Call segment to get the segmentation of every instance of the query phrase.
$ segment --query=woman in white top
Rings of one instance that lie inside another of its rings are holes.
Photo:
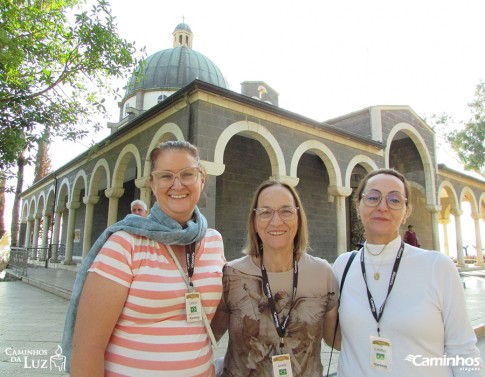
[[[425,250],[403,243],[399,231],[410,213],[410,191],[408,183],[403,175],[393,169],[382,169],[369,173],[361,182],[357,192],[355,205],[364,227],[366,241],[363,248],[359,251],[350,266],[341,295],[339,314],[342,338],[338,369],[338,377],[371,376],[444,376],[481,376],[481,362],[474,332],[468,319],[463,289],[457,270],[450,258],[438,252]],[[338,258],[332,267],[339,282],[351,253],[345,253]]]

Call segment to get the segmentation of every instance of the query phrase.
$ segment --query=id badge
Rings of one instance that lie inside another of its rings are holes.
[[[289,377],[293,377],[291,366],[290,354],[284,354],[280,355],[272,356],[273,374],[274,377],[278,377],[282,376]]]
[[[201,302],[200,293],[198,292],[190,292],[186,293],[185,292],[186,314],[187,322],[196,322],[202,320]]]
[[[370,339],[370,367],[377,370],[388,372],[390,372],[392,368],[392,342],[388,339],[379,337],[371,336]]]

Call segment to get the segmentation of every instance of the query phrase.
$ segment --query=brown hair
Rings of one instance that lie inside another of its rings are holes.
[[[191,155],[195,160],[197,165],[201,170],[202,173],[205,177],[206,173],[205,169],[202,164],[201,166],[199,154],[197,147],[190,143],[186,141],[182,140],[177,140],[173,141],[167,141],[160,144],[153,149],[150,154],[150,158],[151,166],[150,170],[152,173],[157,159],[161,153],[166,150],[177,150],[184,151]],[[150,176],[150,180],[153,178]]]
[[[403,174],[402,174],[396,170],[392,169],[381,168],[381,169],[376,170],[369,173],[361,180],[357,189],[354,201],[356,206],[360,203],[362,196],[367,184],[368,180],[373,177],[381,174],[390,175],[395,177],[399,179],[403,183],[405,191],[405,196],[407,199],[406,203],[406,207],[410,209],[411,203],[410,205],[411,199],[411,191],[409,183]]]
[[[294,241],[294,251],[298,257],[299,256],[306,252],[307,248],[309,247],[308,242],[309,238],[307,217],[303,208],[301,200],[295,188],[288,184],[275,179],[269,179],[271,180],[264,181],[257,189],[254,194],[250,208],[248,219],[248,230],[246,244],[243,252],[249,255],[259,256],[262,252],[262,242],[255,228],[255,213],[254,209],[257,208],[257,204],[261,193],[264,189],[274,186],[281,186],[287,189],[292,195],[295,202],[295,206],[299,208],[297,212],[298,216],[298,229]]]

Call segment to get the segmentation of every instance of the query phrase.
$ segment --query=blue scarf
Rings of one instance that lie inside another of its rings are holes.
[[[192,219],[188,221],[185,228],[173,219],[169,217],[162,211],[156,202],[147,217],[129,214],[122,220],[108,227],[99,237],[93,245],[88,253],[83,259],[75,280],[72,290],[70,302],[67,310],[62,343],[62,351],[64,356],[66,356],[66,371],[69,372],[70,368],[70,358],[72,350],[72,340],[76,318],[80,297],[87,274],[90,267],[98,253],[112,234],[122,230],[132,234],[143,236],[161,243],[170,245],[174,244],[181,245],[187,245],[196,242],[200,242],[205,236],[207,229],[207,221],[196,206],[194,210],[194,215]]]

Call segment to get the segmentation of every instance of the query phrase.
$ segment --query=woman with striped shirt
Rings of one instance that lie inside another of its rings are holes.
[[[150,183],[156,202],[147,218],[131,215],[108,229],[108,237],[98,251],[84,281],[77,311],[73,315],[75,323],[71,359],[71,376],[138,376],[213,376],[211,339],[207,330],[221,296],[222,269],[225,262],[221,235],[215,230],[207,228],[207,222],[196,206],[205,182],[204,170],[200,164],[197,148],[185,141],[165,142],[152,151]]]

